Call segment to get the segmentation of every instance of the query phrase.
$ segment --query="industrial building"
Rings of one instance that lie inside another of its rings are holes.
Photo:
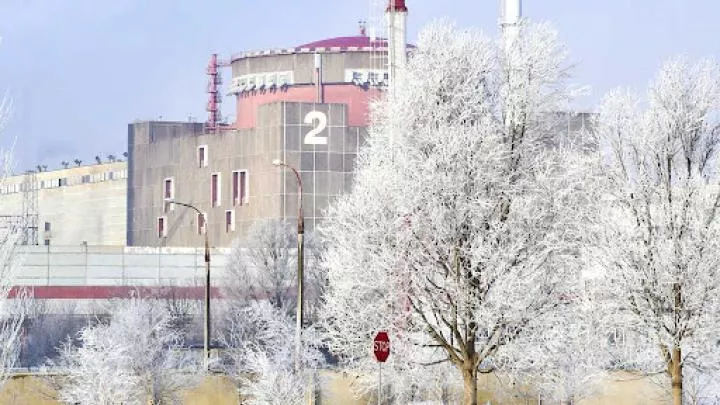
[[[225,59],[212,54],[205,73],[208,78],[207,122],[143,121],[128,124],[128,162],[112,162],[29,173],[9,178],[0,189],[0,212],[7,221],[23,221],[27,230],[24,240],[25,244],[80,245],[119,245],[149,247],[198,247],[207,231],[212,247],[227,247],[258,221],[283,219],[297,221],[300,189],[293,170],[274,166],[273,161],[278,160],[297,170],[302,186],[302,207],[307,231],[313,230],[332,200],[351,186],[356,155],[366,138],[370,103],[391,88],[396,69],[403,65],[412,47],[406,40],[407,5],[401,0],[375,0],[377,10],[384,11],[384,22],[372,21],[374,27],[386,27],[378,31],[368,30],[362,23],[357,35],[330,38],[286,48],[239,53]],[[573,133],[586,126],[587,115],[558,114],[558,132]],[[233,101],[234,122],[222,122],[220,105],[224,99]],[[200,212],[170,203],[168,199],[192,205]],[[230,71],[230,81],[223,87],[222,70]]]
[[[384,22],[371,21],[371,26],[386,28],[374,32],[361,25],[358,35],[330,38],[286,48],[240,53],[225,59],[212,54],[206,72],[208,79],[207,121],[203,122],[146,121],[129,123],[127,161],[108,161],[90,165],[66,164],[62,169],[48,171],[44,168],[8,178],[0,185],[0,218],[7,224],[25,227],[22,242],[26,247],[27,262],[19,280],[47,298],[68,296],[70,291],[37,287],[95,287],[77,294],[88,297],[123,296],[134,286],[192,285],[205,265],[199,259],[205,231],[213,249],[213,269],[219,265],[218,255],[259,220],[298,220],[300,195],[307,232],[312,231],[333,199],[351,187],[356,156],[367,135],[370,102],[392,89],[396,70],[403,65],[413,47],[407,43],[405,26],[408,10],[403,0],[371,0],[382,5]],[[589,114],[557,114],[558,134],[575,134],[587,126]],[[235,122],[223,122],[220,107],[224,98],[234,101]],[[230,79],[224,87],[221,79],[223,68],[230,72]],[[194,210],[168,201],[190,204],[199,210]],[[275,159],[283,162],[288,167],[273,166]],[[290,167],[297,170],[302,188],[296,178]],[[213,270],[213,278],[222,274],[221,270]],[[176,249],[192,248],[192,254]]]
[[[213,54],[207,68],[208,84],[207,121],[203,123],[150,121],[129,123],[127,161],[112,158],[89,165],[64,162],[60,170],[47,170],[46,166],[5,178],[0,186],[0,217],[5,225],[24,228],[19,253],[25,260],[17,278],[17,287],[30,287],[38,299],[102,299],[142,294],[174,294],[178,291],[195,297],[205,265],[202,252],[203,231],[208,233],[212,250],[213,285],[224,276],[224,249],[256,221],[278,219],[297,220],[300,195],[307,228],[311,231],[333,198],[350,188],[355,159],[367,133],[370,103],[388,89],[396,70],[403,64],[410,49],[405,34],[406,7],[403,0],[375,0],[384,16],[370,22],[378,30],[367,32],[363,24],[358,35],[325,39],[284,49],[241,53],[224,60]],[[224,97],[235,101],[236,122],[222,122],[220,107]],[[293,171],[272,165],[277,158],[296,170],[302,182],[302,193]],[[205,216],[176,204],[167,204],[168,199],[195,205]],[[221,71],[227,67],[232,79],[223,87]]]
[[[63,169],[48,171],[41,167],[37,170],[5,178],[0,185],[0,213],[5,225],[19,224],[25,230],[21,242],[27,245],[100,245],[125,246],[127,177],[127,162],[112,160],[89,165],[77,164],[73,166],[66,164]]]
[[[198,246],[206,229],[212,246],[227,246],[257,221],[282,219],[297,221],[300,188],[292,169],[273,166],[276,159],[297,171],[302,185],[302,206],[307,230],[312,230],[331,201],[350,187],[355,159],[366,135],[369,121],[369,105],[392,81],[395,69],[403,64],[411,47],[406,43],[405,22],[408,11],[403,0],[392,0],[386,8],[389,39],[370,36],[363,26],[357,36],[330,38],[285,49],[241,53],[224,62],[213,54],[208,67],[208,120],[204,123],[170,122],[138,122],[128,125],[127,245],[132,246]],[[232,77],[227,92],[236,102],[236,122],[227,124],[220,122],[220,102],[222,98],[220,71],[221,67],[231,67]],[[170,200],[193,205],[198,211],[166,202]]]

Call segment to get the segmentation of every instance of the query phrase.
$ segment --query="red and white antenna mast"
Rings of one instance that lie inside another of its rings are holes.
[[[220,61],[217,54],[212,54],[207,68],[208,82],[207,86],[208,100],[206,108],[208,114],[208,118],[205,124],[205,128],[206,132],[214,132],[218,130],[223,126],[220,105],[222,101],[222,95],[220,92],[220,86],[222,83],[222,78],[220,70],[220,67],[229,66],[229,62]]]

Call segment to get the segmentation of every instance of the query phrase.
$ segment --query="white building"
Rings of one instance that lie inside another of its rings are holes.
[[[31,228],[30,239],[26,244],[53,245],[125,245],[126,237],[127,175],[127,162],[112,162],[92,165],[68,167],[63,169],[18,175],[8,177],[0,183],[0,218],[4,219],[6,224],[25,220]]]

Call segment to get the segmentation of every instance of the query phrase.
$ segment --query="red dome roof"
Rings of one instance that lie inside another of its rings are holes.
[[[338,47],[342,48],[357,47],[369,47],[373,46],[382,47],[386,46],[386,39],[377,39],[371,43],[370,36],[350,36],[348,37],[338,37],[321,40],[301,45],[296,48],[324,48]]]

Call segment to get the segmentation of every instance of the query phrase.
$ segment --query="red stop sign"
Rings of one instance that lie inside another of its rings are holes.
[[[378,362],[385,362],[389,356],[390,352],[390,342],[388,334],[384,330],[377,333],[374,339],[373,349],[375,357]]]

